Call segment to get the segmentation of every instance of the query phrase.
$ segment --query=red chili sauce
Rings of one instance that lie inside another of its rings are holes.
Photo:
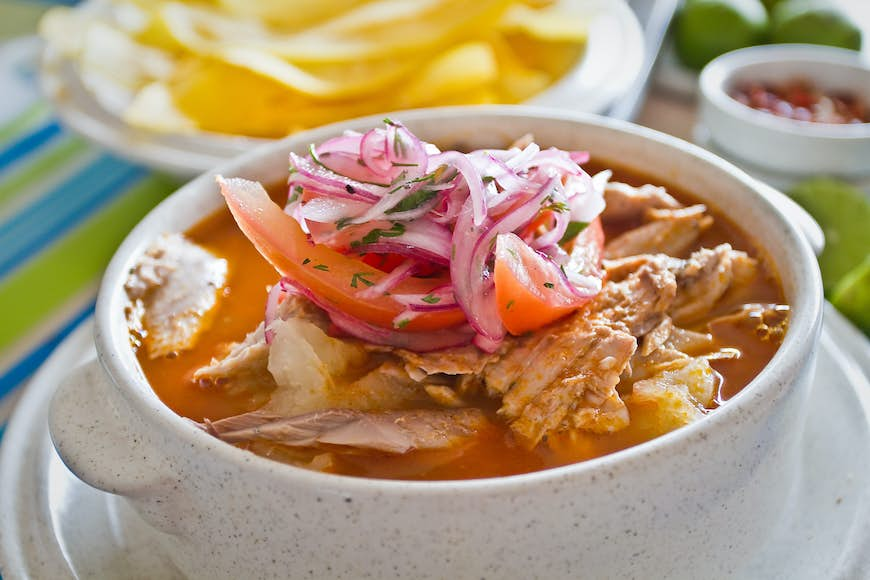
[[[840,91],[823,91],[806,79],[793,79],[787,82],[778,84],[750,81],[738,84],[729,93],[732,98],[749,107],[781,117],[801,121],[831,124],[850,124],[870,122],[870,110],[865,102],[852,93]]]

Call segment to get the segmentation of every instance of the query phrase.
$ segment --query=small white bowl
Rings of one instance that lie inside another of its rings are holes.
[[[696,141],[709,143],[715,149],[761,176],[772,174],[774,183],[780,184],[820,174],[830,175],[859,182],[870,178],[870,123],[839,125],[792,120],[754,109],[735,100],[729,93],[738,84],[749,81],[777,84],[804,78],[824,91],[846,91],[870,104],[870,69],[857,52],[832,47],[793,44],[789,45],[764,45],[737,50],[718,57],[705,67],[700,76],[700,124],[696,132]]]
[[[566,149],[588,149],[598,159],[621,163],[650,175],[650,179],[694,192],[700,200],[727,212],[748,232],[779,276],[793,316],[782,346],[756,378],[724,406],[698,422],[635,447],[589,461],[523,475],[467,481],[399,481],[358,478],[309,471],[263,458],[215,439],[165,407],[148,384],[130,345],[124,310],[124,283],[130,268],[154,239],[165,232],[183,231],[223,205],[211,172],[189,183],[150,213],[125,240],[105,273],[96,310],[96,345],[100,359],[74,372],[55,394],[50,411],[51,436],[62,459],[77,476],[94,487],[121,495],[160,535],[161,546],[189,577],[228,578],[271,577],[354,578],[621,578],[746,577],[747,554],[764,545],[783,515],[800,463],[800,432],[816,354],[822,314],[821,280],[812,249],[797,225],[782,212],[781,196],[700,147],[648,129],[601,117],[525,107],[460,107],[393,113],[421,138],[439,143],[464,142],[470,147],[501,146],[516,136],[533,132],[540,143]],[[260,148],[216,170],[226,175],[270,181],[286,177],[288,153],[340,134],[345,129],[364,130],[381,122],[377,116],[327,126]]]

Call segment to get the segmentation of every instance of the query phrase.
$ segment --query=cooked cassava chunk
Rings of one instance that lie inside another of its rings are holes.
[[[131,306],[128,310],[128,316],[141,316],[140,320],[131,320],[131,325],[138,328],[148,356],[154,358],[175,354],[193,347],[201,334],[207,330],[220,292],[226,283],[228,266],[227,261],[217,257],[177,233],[160,237],[144,254],[131,271],[125,287]]]
[[[634,383],[630,394],[623,398],[628,407],[633,430],[647,433],[651,436],[658,436],[700,419],[705,414],[705,410],[712,402],[716,386],[716,375],[706,359],[698,357],[678,360],[662,366],[659,372],[651,377]]]

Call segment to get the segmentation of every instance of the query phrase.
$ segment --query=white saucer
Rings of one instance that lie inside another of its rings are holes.
[[[95,490],[80,482],[66,469],[54,451],[47,430],[47,406],[58,382],[71,367],[95,355],[92,343],[93,326],[90,320],[69,337],[45,364],[30,384],[7,430],[0,453],[0,571],[5,579],[38,578],[162,579],[182,577],[155,543],[155,533],[117,497]],[[800,480],[793,488],[787,512],[767,544],[746,557],[747,568],[736,577],[805,579],[870,577],[870,480],[870,343],[828,305],[815,381],[805,430],[802,434],[804,461]],[[703,570],[686,572],[703,576]]]

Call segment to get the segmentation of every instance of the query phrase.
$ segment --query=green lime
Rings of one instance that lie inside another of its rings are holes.
[[[777,3],[771,14],[771,40],[775,43],[806,43],[832,46],[855,50],[861,50],[861,31],[848,17],[829,0],[787,0]]]
[[[870,253],[868,253],[863,262],[843,277],[833,290],[831,297],[831,303],[865,333],[870,335]]]
[[[788,0],[762,0],[763,3],[769,14],[774,10],[777,5],[782,3]]]
[[[865,261],[870,245],[870,201],[863,191],[845,182],[827,178],[817,178],[798,184],[788,193],[792,198],[812,215],[822,228],[826,237],[825,248],[819,259],[826,294],[830,295],[839,282],[851,271]]]
[[[686,0],[675,24],[675,46],[680,59],[689,67],[700,69],[714,58],[726,52],[764,42],[768,21],[766,12],[760,0]]]

